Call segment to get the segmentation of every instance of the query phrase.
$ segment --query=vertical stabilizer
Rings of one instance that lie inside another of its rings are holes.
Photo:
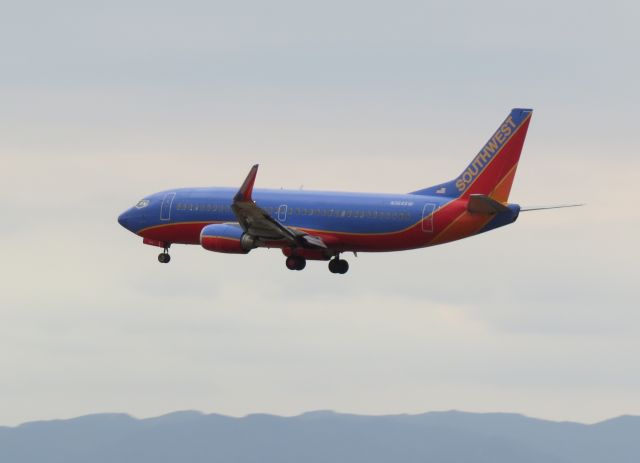
[[[507,202],[514,178],[530,120],[532,109],[517,108],[512,110],[508,116],[502,123],[470,163],[457,178],[451,181],[411,193],[414,194],[440,196],[456,198],[467,197],[473,194],[486,195],[500,202]]]

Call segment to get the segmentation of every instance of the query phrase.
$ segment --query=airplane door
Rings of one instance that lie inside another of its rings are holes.
[[[426,233],[432,233],[434,228],[433,221],[433,214],[435,210],[435,204],[431,203],[424,204],[422,215],[422,231]]]
[[[288,208],[287,205],[280,205],[278,209],[278,219],[280,222],[284,222],[286,221],[287,213]]]
[[[171,216],[171,208],[176,195],[176,193],[167,193],[164,197],[161,207],[160,214],[160,220],[169,221]]]

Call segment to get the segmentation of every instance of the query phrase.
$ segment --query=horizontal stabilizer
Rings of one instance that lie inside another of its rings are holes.
[[[502,203],[486,195],[478,194],[471,194],[467,206],[468,211],[472,213],[491,214],[510,211],[508,207]]]

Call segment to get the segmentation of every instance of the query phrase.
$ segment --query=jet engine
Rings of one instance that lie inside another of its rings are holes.
[[[212,224],[203,228],[200,235],[200,243],[203,248],[210,251],[226,253],[242,254],[246,254],[252,249],[256,247],[255,238],[245,233],[239,226],[231,224]]]

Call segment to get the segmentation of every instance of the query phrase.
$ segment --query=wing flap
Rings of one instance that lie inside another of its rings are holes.
[[[257,237],[267,239],[294,239],[295,235],[288,229],[277,222],[265,211],[258,206],[252,201],[234,202],[231,207],[238,220],[239,223],[245,232]]]
[[[312,246],[320,248],[327,249],[327,246],[321,238],[313,235],[305,234],[306,235],[302,235],[302,239]]]

